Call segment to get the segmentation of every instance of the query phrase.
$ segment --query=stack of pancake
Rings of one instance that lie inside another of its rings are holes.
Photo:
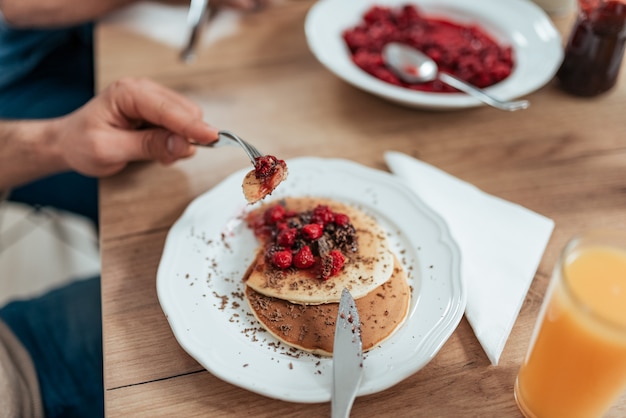
[[[411,292],[406,275],[400,263],[390,249],[386,233],[373,218],[354,207],[326,199],[302,198],[290,198],[282,201],[288,211],[302,212],[311,209],[320,204],[329,206],[334,212],[348,215],[351,223],[355,227],[358,245],[356,253],[346,254],[346,261],[340,272],[324,281],[314,274],[314,270],[290,268],[285,270],[279,269],[267,261],[263,247],[245,275],[246,290],[245,294],[254,315],[264,328],[278,339],[291,346],[316,354],[332,356],[335,325],[342,288],[347,288],[355,299],[361,321],[361,331],[364,351],[372,349],[390,336],[404,321],[408,314]],[[252,213],[261,214],[267,208],[267,204]]]

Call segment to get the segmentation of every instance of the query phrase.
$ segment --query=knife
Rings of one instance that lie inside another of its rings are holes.
[[[340,300],[335,328],[333,352],[333,384],[331,400],[331,418],[348,418],[363,374],[363,361],[360,322],[356,304],[348,289],[344,288]]]

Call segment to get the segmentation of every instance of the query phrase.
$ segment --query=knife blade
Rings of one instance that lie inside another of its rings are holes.
[[[333,385],[331,399],[331,418],[345,418],[349,416],[363,373],[363,359],[360,321],[355,301],[349,291],[344,288],[340,300],[335,328],[333,352]]]

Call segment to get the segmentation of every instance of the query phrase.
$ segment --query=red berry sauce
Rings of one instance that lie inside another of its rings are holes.
[[[250,218],[250,224],[255,234],[264,244],[265,258],[273,267],[283,270],[290,269],[317,269],[317,276],[324,281],[336,275],[341,271],[347,259],[348,254],[357,252],[357,244],[356,231],[349,218],[346,214],[333,212],[327,205],[318,205],[313,209],[298,213],[286,210],[283,204],[279,203],[269,207],[259,216]]]
[[[415,90],[431,92],[457,92],[454,88],[448,86],[437,80],[425,83],[411,84],[402,81],[384,64],[381,53],[385,44],[392,42],[398,42],[410,45],[431,57],[438,65],[440,70],[456,76],[480,88],[484,88],[500,82],[511,74],[514,64],[512,47],[500,45],[480,27],[475,25],[464,25],[444,19],[424,16],[415,5],[406,5],[399,8],[392,8],[384,6],[373,6],[364,15],[361,23],[355,27],[344,31],[343,37],[349,49],[354,63],[362,69],[380,80],[399,86]]]
[[[269,190],[270,192],[282,181],[284,173],[287,169],[286,162],[271,155],[265,155],[255,158],[255,170],[254,168],[255,177],[261,181],[261,186]]]

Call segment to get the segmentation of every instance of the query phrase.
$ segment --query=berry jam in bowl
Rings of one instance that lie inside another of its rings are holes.
[[[563,54],[561,37],[548,16],[533,3],[526,0],[400,0],[320,0],[309,11],[304,25],[309,48],[319,61],[337,76],[353,86],[388,100],[411,107],[435,110],[450,110],[474,107],[484,105],[479,100],[454,90],[438,81],[412,85],[402,82],[382,62],[381,49],[388,42],[402,42],[421,50],[435,60],[440,68],[485,90],[493,96],[503,100],[519,98],[540,88],[552,79],[561,63]]]

